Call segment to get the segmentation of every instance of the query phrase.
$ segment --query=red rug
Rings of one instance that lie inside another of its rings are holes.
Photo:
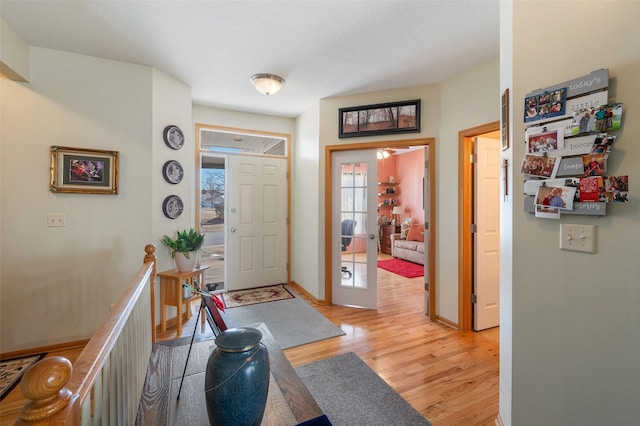
[[[404,277],[409,278],[413,278],[417,277],[424,276],[424,266],[422,265],[400,259],[393,258],[395,259],[382,260],[377,263],[378,268],[380,268]]]

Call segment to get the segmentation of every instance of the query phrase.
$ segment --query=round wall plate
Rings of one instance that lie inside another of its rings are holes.
[[[175,150],[179,150],[183,146],[184,142],[184,135],[181,129],[177,126],[173,125],[170,125],[164,128],[163,137],[165,142],[167,146]]]
[[[184,208],[183,202],[179,196],[175,195],[171,195],[166,197],[164,201],[162,206],[163,212],[166,217],[171,219],[175,219],[180,216]]]
[[[164,177],[167,182],[173,184],[177,184],[181,182],[183,178],[184,174],[183,168],[179,162],[175,160],[168,160],[163,166],[162,172]]]

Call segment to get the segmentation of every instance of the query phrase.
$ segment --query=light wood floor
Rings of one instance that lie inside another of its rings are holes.
[[[422,278],[406,279],[379,269],[379,309],[375,311],[337,306],[320,306],[305,298],[312,306],[345,331],[346,335],[285,350],[286,355],[294,367],[347,352],[354,352],[435,426],[464,425],[494,425],[498,413],[499,345],[497,328],[481,332],[460,333],[444,325],[431,322],[423,313]],[[0,404],[0,425],[13,425],[24,402],[17,387]],[[196,315],[184,325],[182,336],[191,336],[194,329]],[[167,340],[175,337],[175,327],[158,336],[158,340]],[[73,361],[79,351],[68,351],[63,355]],[[210,329],[201,334],[197,326],[197,339],[210,336]]]

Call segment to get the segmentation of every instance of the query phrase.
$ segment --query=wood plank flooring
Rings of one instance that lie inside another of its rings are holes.
[[[406,279],[385,271],[378,269],[379,278],[378,291],[378,310],[374,311],[337,306],[320,306],[307,299],[310,304],[347,333],[346,335],[285,350],[286,355],[294,367],[347,352],[354,352],[435,426],[472,425],[485,426],[494,425],[498,414],[499,362],[499,328],[478,332],[460,333],[445,325],[431,322],[423,312],[423,278]]]
[[[304,297],[312,306],[345,331],[346,335],[285,350],[285,354],[294,367],[348,352],[354,352],[435,426],[494,426],[498,413],[499,354],[498,328],[478,332],[460,333],[442,324],[431,322],[423,312],[422,278],[407,279],[379,269],[379,309],[375,311],[338,306],[321,306]],[[0,404],[0,425],[13,425],[24,402],[17,387]],[[196,314],[183,327],[182,337],[190,337],[194,329]],[[175,326],[158,335],[158,340],[169,340],[175,337]],[[196,339],[211,337],[209,328],[202,333],[198,325]],[[73,360],[80,350],[63,355]]]

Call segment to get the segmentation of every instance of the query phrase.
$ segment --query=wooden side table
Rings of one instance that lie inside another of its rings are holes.
[[[166,306],[175,306],[177,310],[177,337],[180,337],[182,333],[182,306],[187,305],[186,314],[188,320],[191,316],[191,301],[201,298],[196,292],[189,297],[183,298],[183,282],[201,290],[204,284],[204,271],[210,268],[209,266],[203,265],[193,270],[185,272],[181,272],[175,269],[164,271],[157,274],[160,279],[160,300],[161,322],[161,331],[166,333]]]
[[[391,255],[392,254],[392,250],[390,236],[395,233],[400,233],[400,225],[382,225],[382,234],[380,240],[380,252]]]

